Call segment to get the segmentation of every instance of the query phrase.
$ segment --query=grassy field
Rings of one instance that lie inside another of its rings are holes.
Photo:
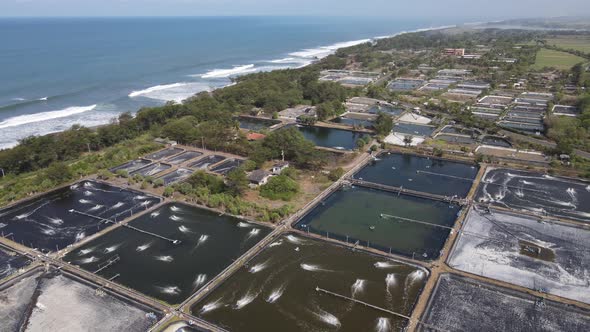
[[[556,46],[560,48],[578,50],[584,52],[590,53],[590,36],[557,36],[553,38],[546,39],[547,44]]]
[[[555,68],[561,70],[565,70],[569,69],[578,63],[587,61],[585,59],[568,53],[546,49],[542,48],[537,54],[536,61],[532,68],[537,69],[541,69],[546,67],[550,67]]]

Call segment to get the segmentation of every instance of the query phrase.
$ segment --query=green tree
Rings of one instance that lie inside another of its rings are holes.
[[[394,122],[392,116],[383,112],[379,112],[379,113],[375,121],[374,126],[377,133],[378,134],[384,136],[388,135],[392,131],[394,126]]]
[[[278,200],[289,201],[299,192],[299,184],[294,180],[287,176],[283,175],[273,176],[266,185],[261,186],[260,191],[260,195],[267,198],[274,200]]]
[[[226,183],[227,189],[226,191],[230,194],[234,196],[238,196],[244,192],[248,187],[249,181],[245,172],[242,168],[238,168],[229,172],[226,176]]]

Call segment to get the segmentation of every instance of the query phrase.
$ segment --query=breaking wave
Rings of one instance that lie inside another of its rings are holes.
[[[0,122],[0,129],[5,128],[11,127],[18,126],[31,123],[40,122],[59,118],[66,117],[77,114],[90,111],[96,108],[96,103],[95,105],[85,106],[78,106],[70,107],[60,110],[30,114],[17,116],[10,118]]]

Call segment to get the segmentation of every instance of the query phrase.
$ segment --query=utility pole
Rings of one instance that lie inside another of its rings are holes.
[[[2,172],[2,177],[6,176],[5,175],[4,169],[2,168],[0,168],[1,174]]]
[[[201,139],[202,143],[202,149],[205,150],[204,142],[204,138],[202,135]]]
[[[284,162],[285,160],[284,154],[284,150],[281,150],[282,161]]]

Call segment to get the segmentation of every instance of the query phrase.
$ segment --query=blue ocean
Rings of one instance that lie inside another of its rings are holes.
[[[20,138],[65,130],[75,124],[94,126],[107,123],[123,112],[135,112],[143,106],[161,105],[167,101],[180,101],[196,93],[229,85],[232,77],[255,72],[304,66],[333,52],[338,48],[405,31],[442,26],[457,22],[430,20],[398,20],[379,18],[259,17],[196,17],[192,18],[36,18],[0,19],[0,140],[0,149],[15,146]]]

